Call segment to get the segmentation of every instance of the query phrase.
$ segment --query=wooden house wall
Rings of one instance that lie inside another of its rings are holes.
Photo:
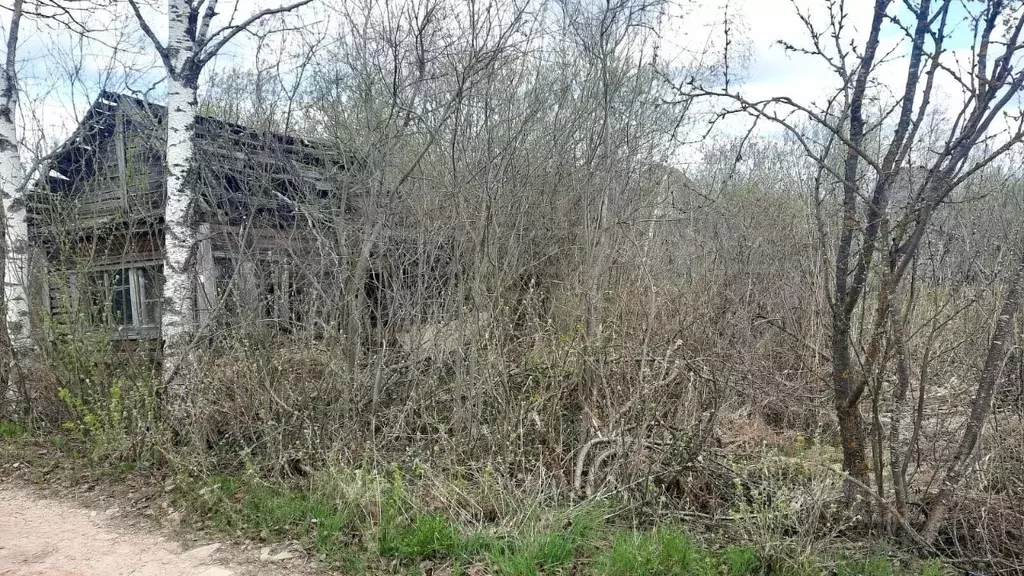
[[[162,201],[165,179],[162,157],[147,134],[125,127],[119,120],[111,138],[95,138],[90,144],[90,155],[81,157],[76,168],[84,177],[66,190],[42,191],[35,195],[35,202],[30,204],[30,219],[37,230],[74,228],[85,229],[123,220],[144,220],[162,216]]]
[[[152,146],[146,135],[119,127],[113,138],[103,140],[97,144],[94,174],[71,200],[72,208],[67,217],[81,226],[96,221],[104,221],[111,217],[137,218],[160,213],[165,179],[162,157]]]
[[[314,266],[324,251],[307,223],[311,214],[317,215],[317,226],[338,226],[352,209],[354,184],[350,168],[325,147],[286,136],[261,133],[207,119],[198,119],[196,138],[198,168],[190,176],[196,191],[200,241],[197,257],[197,312],[202,323],[211,319],[221,295],[216,291],[233,284],[232,312],[239,318],[276,319],[304,317],[338,315],[311,295],[337,285],[336,270]],[[58,172],[67,176],[61,180],[49,178],[50,186],[34,191],[29,201],[30,239],[45,255],[47,272],[38,293],[51,315],[60,315],[74,295],[78,272],[122,266],[162,266],[163,256],[161,243],[165,180],[160,109],[130,98],[105,95],[98,102],[64,152]]]
[[[210,249],[215,265],[217,296],[229,313],[219,316],[225,324],[258,324],[291,332],[320,329],[329,325],[338,325],[342,311],[339,304],[342,273],[339,269],[339,259],[334,246],[325,246],[326,239],[307,230],[295,229],[243,228],[220,225],[205,225],[202,229],[208,234]]]
[[[59,318],[78,306],[78,290],[76,284],[79,275],[92,271],[121,267],[127,268],[148,266],[152,267],[161,266],[163,256],[162,241],[158,232],[123,230],[73,239],[56,249],[52,249],[47,261],[47,270],[44,276],[44,299],[51,316]]]

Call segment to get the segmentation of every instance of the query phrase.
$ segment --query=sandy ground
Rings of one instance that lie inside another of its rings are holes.
[[[220,543],[211,543],[185,551],[181,545],[140,523],[120,516],[114,511],[89,511],[67,502],[43,499],[42,495],[0,482],[0,576],[239,576],[261,574],[287,574],[292,572],[283,566],[263,567],[232,562]]]

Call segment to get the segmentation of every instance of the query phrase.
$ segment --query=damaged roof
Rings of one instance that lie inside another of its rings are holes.
[[[88,109],[72,136],[53,153],[44,175],[29,198],[29,222],[58,217],[64,221],[115,220],[126,216],[158,219],[163,213],[165,183],[164,160],[166,107],[129,95],[104,91]],[[190,177],[208,205],[235,217],[264,204],[290,204],[294,208],[308,201],[327,200],[336,195],[344,175],[357,165],[357,159],[329,143],[271,131],[259,130],[205,116],[197,116],[195,131],[195,163]]]

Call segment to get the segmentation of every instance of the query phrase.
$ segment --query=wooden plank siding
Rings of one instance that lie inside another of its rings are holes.
[[[353,210],[356,186],[351,170],[359,163],[326,145],[286,135],[262,132],[208,118],[196,119],[196,164],[190,174],[190,185],[196,192],[195,214],[200,234],[196,289],[198,319],[204,323],[219,315],[216,309],[226,287],[232,285],[232,314],[258,319],[291,317],[296,303],[288,300],[303,282],[331,285],[328,278],[309,279],[312,272],[304,268],[335,235],[320,236],[313,230],[312,217],[333,227],[343,223]],[[104,92],[88,111],[73,136],[56,151],[49,172],[27,196],[30,240],[44,257],[46,268],[37,296],[52,317],[66,316],[84,306],[83,278],[105,271],[159,269],[163,260],[162,240],[166,177],[164,163],[163,108],[132,97]],[[158,329],[119,329],[113,338],[147,339],[160,337]],[[135,272],[130,274],[133,295],[141,277]]]

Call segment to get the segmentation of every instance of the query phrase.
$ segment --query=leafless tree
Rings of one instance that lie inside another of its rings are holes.
[[[137,0],[128,1],[143,31],[153,44],[166,69],[168,86],[166,155],[167,163],[166,209],[164,231],[164,302],[161,325],[164,344],[163,378],[170,387],[180,392],[195,368],[190,349],[196,331],[193,293],[201,299],[214,299],[212,272],[195,260],[197,233],[191,213],[196,195],[186,184],[186,176],[193,161],[193,136],[198,103],[198,82],[203,69],[233,38],[267,17],[292,11],[311,2],[304,0],[274,8],[264,9],[236,21],[237,2],[232,10],[229,22],[218,28],[213,24],[219,13],[217,0],[173,0],[168,5],[168,39],[165,45],[157,36],[143,15]]]
[[[11,9],[9,25],[7,31],[5,57],[0,82],[0,175],[0,186],[4,199],[5,232],[1,245],[4,261],[4,308],[5,328],[3,332],[4,355],[9,355],[4,362],[3,382],[7,383],[12,372],[14,358],[30,346],[28,319],[28,302],[24,287],[27,234],[23,202],[18,191],[26,184],[25,171],[21,158],[16,120],[18,103],[17,54],[20,27],[24,6],[22,0],[17,0]]]
[[[864,39],[850,49],[844,32],[848,15],[842,2],[828,4],[828,17],[823,24],[801,11],[810,44],[785,43],[790,52],[821,58],[835,73],[841,86],[825,105],[814,107],[783,96],[751,102],[735,92],[707,89],[704,93],[726,97],[740,105],[738,111],[777,123],[789,131],[819,166],[822,174],[817,199],[823,209],[831,182],[839,186],[841,207],[834,260],[834,284],[828,294],[831,308],[831,369],[835,403],[843,444],[843,467],[860,486],[869,485],[869,470],[874,469],[874,484],[882,491],[881,443],[869,440],[860,404],[866,393],[874,394],[887,364],[884,358],[887,346],[903,347],[901,329],[889,330],[900,309],[899,300],[907,298],[906,279],[937,214],[956,188],[1018,144],[1024,135],[1021,119],[1011,111],[1024,77],[1014,70],[1021,50],[1019,39],[1024,17],[1016,3],[995,0],[969,5],[969,21],[974,33],[973,57],[965,69],[950,63],[948,44],[954,2],[925,0],[909,3],[911,22],[894,16],[895,2],[879,0],[874,3],[870,26]],[[889,27],[903,39],[899,49],[905,51],[905,72],[895,100],[876,107],[871,85],[886,57],[880,53],[883,33]],[[932,121],[940,76],[963,88],[965,96],[959,108],[942,111],[949,122],[936,133]],[[907,366],[900,354],[895,413],[903,410]],[[808,134],[795,121],[800,117],[824,129],[824,136]],[[894,200],[911,172],[909,199]],[[895,484],[902,485],[900,456],[894,455]],[[866,455],[870,445],[876,446],[874,462]],[[865,327],[858,320],[864,313],[869,320]],[[877,421],[871,429],[880,435]],[[823,220],[818,228],[830,229]]]
[[[4,293],[2,302],[4,325],[0,339],[4,357],[0,362],[0,380],[8,387],[17,376],[15,368],[19,357],[31,352],[34,348],[30,318],[30,300],[27,293],[29,253],[25,193],[46,155],[41,153],[29,167],[25,165],[26,152],[18,126],[19,102],[22,94],[18,73],[20,62],[18,53],[23,24],[28,18],[40,25],[49,25],[83,36],[94,31],[89,16],[89,10],[102,10],[106,3],[89,0],[49,0],[27,3],[22,0],[15,0],[11,6],[0,7],[0,15],[6,18],[3,60],[0,64],[0,193],[3,197],[4,234],[0,242],[0,257],[3,261],[2,281]]]

